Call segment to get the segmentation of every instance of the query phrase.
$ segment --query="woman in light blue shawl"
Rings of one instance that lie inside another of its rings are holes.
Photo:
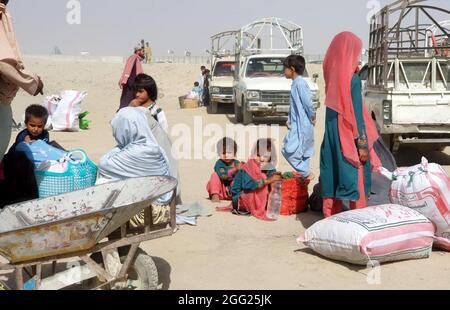
[[[171,176],[170,171],[169,162],[164,151],[158,144],[149,127],[146,116],[141,112],[134,108],[124,108],[117,113],[112,122],[113,135],[118,145],[112,150],[102,157],[99,164],[99,176],[103,182],[108,182],[121,180],[129,178],[152,176]],[[168,193],[155,202],[157,205],[168,205],[174,193]]]

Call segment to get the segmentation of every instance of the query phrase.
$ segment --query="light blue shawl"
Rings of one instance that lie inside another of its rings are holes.
[[[116,181],[131,178],[151,176],[171,176],[169,162],[164,151],[158,144],[149,127],[146,116],[138,110],[134,108],[124,108],[117,113],[112,122],[113,135],[119,145],[102,157],[99,164],[99,176],[110,181]],[[168,204],[172,196],[171,192],[158,200],[157,203],[162,205]]]

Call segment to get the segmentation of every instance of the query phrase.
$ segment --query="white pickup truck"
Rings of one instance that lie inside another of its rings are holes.
[[[235,110],[236,121],[245,125],[252,124],[254,116],[287,116],[289,112],[290,102],[290,96],[292,81],[285,78],[283,62],[288,55],[276,54],[260,54],[248,56],[244,58],[241,69],[234,82]],[[310,87],[312,99],[317,109],[320,105],[319,90],[318,85],[310,78],[307,70],[305,70],[304,77]],[[312,78],[317,78],[317,75]]]
[[[241,29],[236,41],[236,60],[234,85],[235,107],[235,117],[237,122],[247,125],[253,122],[254,117],[283,116],[287,116],[289,111],[292,81],[285,78],[283,61],[290,55],[302,55],[304,50],[303,41],[303,31],[300,26],[292,22],[275,17],[269,17],[251,23]],[[318,109],[320,102],[318,85],[310,78],[307,69],[304,76],[311,90],[311,97]],[[317,79],[319,75],[315,75],[312,79]]]
[[[360,75],[365,85],[363,89],[365,103],[379,127],[384,140],[389,144],[393,153],[398,153],[401,144],[428,144],[438,150],[442,150],[450,144],[450,47],[448,43],[450,39],[450,22],[437,23],[436,19],[444,13],[450,18],[450,12],[441,8],[424,5],[403,3],[398,1],[382,10],[372,17],[369,57],[369,64],[361,70]],[[391,21],[393,26],[387,28],[379,21]],[[407,22],[413,20],[413,25]]]
[[[233,84],[234,79],[235,61],[235,57],[225,57],[217,59],[213,62],[211,82],[210,83],[210,92],[211,102],[208,108],[208,114],[216,114],[220,105],[230,105],[234,103]]]

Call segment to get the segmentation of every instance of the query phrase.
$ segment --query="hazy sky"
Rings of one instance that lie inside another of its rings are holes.
[[[54,47],[58,46],[64,54],[78,54],[83,50],[95,55],[116,55],[127,56],[142,37],[151,42],[155,55],[164,56],[170,48],[175,54],[182,55],[187,48],[194,55],[203,55],[205,50],[210,48],[209,36],[222,31],[238,29],[256,19],[264,17],[275,16],[290,20],[303,26],[304,32],[306,54],[323,54],[334,35],[343,30],[349,30],[354,32],[367,42],[368,30],[367,16],[373,9],[374,0],[225,0],[121,0],[78,0],[81,4],[81,25],[69,25],[66,20],[69,11],[66,7],[70,0],[10,0],[9,8],[13,16],[17,35],[24,54],[49,54]],[[450,0],[434,0],[433,2],[450,9]],[[394,0],[380,0],[382,6]]]

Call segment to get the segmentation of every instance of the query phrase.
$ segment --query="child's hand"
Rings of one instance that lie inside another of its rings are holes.
[[[28,143],[32,142],[32,140],[29,135],[27,135],[24,140],[24,142]]]
[[[129,105],[129,107],[138,107],[140,106],[140,102],[139,104],[138,100],[135,99],[131,101]]]
[[[279,182],[282,181],[282,176],[279,174],[275,174],[267,180],[269,184],[271,184],[275,182]]]
[[[238,164],[237,164],[235,168],[237,172],[238,171],[239,171],[243,169],[243,165],[244,164],[240,163]]]
[[[369,150],[367,149],[360,149],[358,150],[359,152],[359,156],[360,160],[362,163],[366,163],[369,159]]]

